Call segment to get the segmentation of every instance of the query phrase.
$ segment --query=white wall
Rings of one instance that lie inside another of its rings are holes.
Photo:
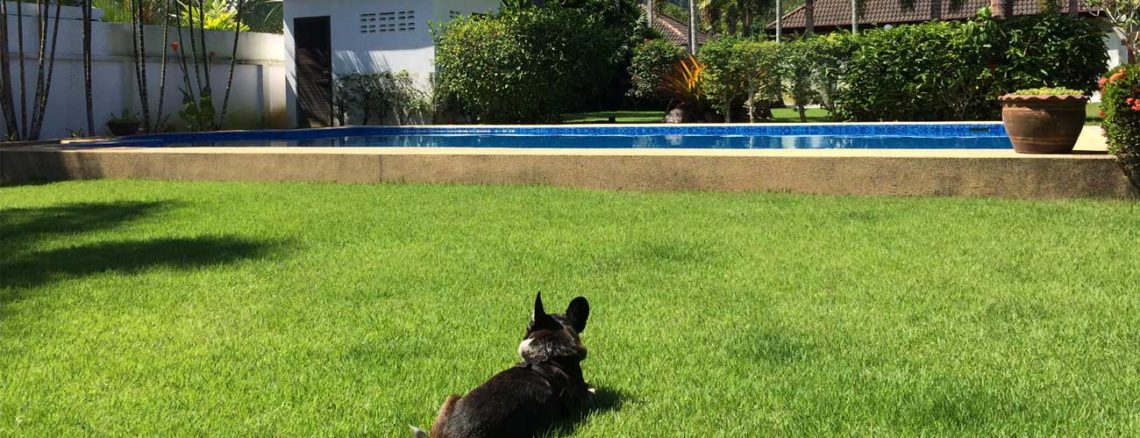
[[[281,35],[248,33],[241,36],[227,120],[226,128],[286,127],[284,48]],[[107,135],[105,124],[112,114],[119,114],[125,107],[138,113],[140,108],[131,49],[131,28],[126,24],[94,22],[92,31],[94,115],[97,135]],[[68,137],[68,130],[86,130],[86,117],[82,59],[82,27],[79,8],[65,7],[61,16],[54,74],[41,139]],[[210,76],[219,112],[227,78],[233,33],[207,30],[207,48],[216,54],[211,61]],[[34,96],[39,18],[25,5],[24,29],[26,86],[23,95],[27,97],[29,117]],[[174,53],[162,45],[162,26],[147,26],[146,35],[149,59],[147,65],[152,117],[157,115],[161,52]],[[177,113],[181,106],[182,73],[176,57],[169,56],[163,113],[176,130],[182,125]],[[15,81],[18,77],[15,3],[9,3],[9,37],[7,42],[12,53],[11,70]],[[169,41],[178,41],[175,29],[171,28]],[[19,90],[15,90],[17,113],[19,118]],[[0,136],[7,136],[4,124],[0,122]]]
[[[430,26],[445,23],[451,19],[451,10],[464,14],[494,12],[497,8],[500,0],[285,0],[284,5],[285,35],[284,40],[286,54],[288,119],[292,127],[296,122],[296,72],[293,22],[295,18],[330,16],[333,75],[407,70],[425,88],[434,69],[434,45]],[[361,15],[392,11],[415,11],[415,31],[361,33]]]

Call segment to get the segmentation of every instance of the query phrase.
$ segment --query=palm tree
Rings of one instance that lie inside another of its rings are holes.
[[[27,134],[30,139],[39,139],[47,106],[54,71],[55,55],[58,41],[59,23],[62,6],[62,0],[56,0],[55,19],[52,25],[52,32],[50,53],[45,60],[45,51],[47,47],[47,30],[49,22],[49,12],[50,0],[42,2],[39,43],[39,58],[37,72],[37,78],[36,99],[33,105],[33,116],[31,131]]]
[[[698,21],[698,7],[696,1],[698,0],[688,0],[689,12],[689,39],[690,53],[694,55],[697,53],[698,47],[697,43]]]
[[[83,14],[83,57],[85,100],[87,119],[87,136],[95,136],[94,127],[93,97],[92,78],[92,22],[93,0],[83,0],[81,5]]]
[[[245,0],[237,0],[236,10],[234,35],[227,82],[221,111],[219,119],[219,124],[223,124],[227,113],[229,99],[233,81],[233,75],[236,64],[236,57],[241,31]]]
[[[805,36],[809,36],[813,35],[814,31],[814,18],[815,0],[805,0],[804,4],[805,20]]]
[[[0,113],[4,119],[7,136],[13,138],[19,138],[19,133],[13,96],[10,63],[10,54],[8,44],[8,5],[6,1],[0,1],[0,33],[0,37],[4,42],[0,44]]]

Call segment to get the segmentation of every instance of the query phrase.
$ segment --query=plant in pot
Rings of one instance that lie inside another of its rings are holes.
[[[118,116],[112,114],[107,124],[107,126],[111,133],[116,136],[124,136],[136,134],[142,125],[141,121],[136,114],[125,108]]]
[[[1063,88],[1036,88],[1017,91],[1001,97],[1003,122],[1016,152],[1028,154],[1047,154],[1070,153],[1074,148],[1084,126],[1088,98],[1080,91]]]

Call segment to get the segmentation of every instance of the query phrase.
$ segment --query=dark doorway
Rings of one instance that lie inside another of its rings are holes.
[[[299,127],[323,127],[332,126],[332,84],[330,20],[329,16],[296,18],[294,22],[295,57],[297,77],[298,123]]]

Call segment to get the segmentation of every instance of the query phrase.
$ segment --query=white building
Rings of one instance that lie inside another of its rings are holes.
[[[434,68],[434,46],[431,26],[440,25],[456,17],[469,14],[495,12],[500,0],[284,0],[288,118],[300,127],[330,126],[332,77],[345,74],[407,71],[425,86]]]

